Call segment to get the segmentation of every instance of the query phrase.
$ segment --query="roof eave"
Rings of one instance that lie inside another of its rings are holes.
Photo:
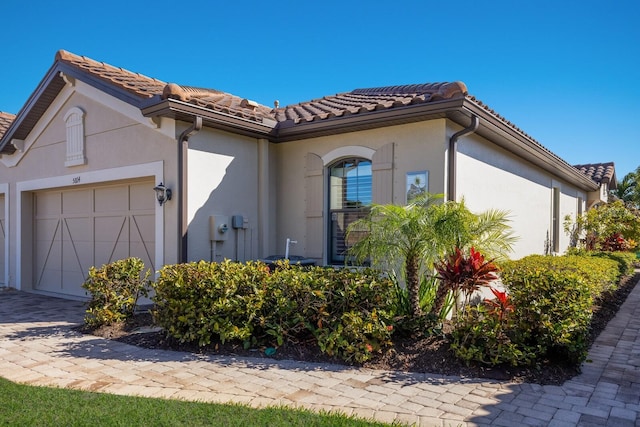
[[[575,168],[544,148],[538,143],[520,131],[511,127],[493,114],[472,101],[465,100],[464,110],[481,118],[480,126],[476,133],[484,137],[510,152],[529,161],[556,176],[576,185],[586,191],[596,191],[599,185]]]
[[[441,118],[444,118],[461,107],[463,102],[463,98],[418,104],[378,111],[341,116],[332,118],[294,124],[293,122],[281,122],[277,129],[276,137],[274,142],[285,142],[364,130]]]
[[[166,117],[189,122],[193,117],[198,116],[202,117],[205,126],[256,138],[272,138],[276,122],[268,119],[260,122],[209,109],[178,100],[172,99],[167,99],[159,102],[155,102],[146,106],[141,109],[142,113],[145,117]]]
[[[17,138],[21,139],[22,134],[28,134],[32,127],[28,125],[29,129],[24,130],[23,123],[32,121],[32,111],[41,109],[46,110],[51,101],[48,99],[43,103],[43,95],[49,87],[53,99],[66,84],[59,74],[58,64],[54,64],[48,71],[37,87],[32,93],[20,110],[13,121],[0,140],[0,154],[12,154],[16,151],[10,143],[12,139],[16,138],[16,134],[21,131]]]
[[[144,103],[145,98],[133,94],[108,83],[84,71],[63,62],[56,61],[48,71],[37,87],[17,114],[15,119],[0,140],[0,154],[11,154],[15,151],[10,143],[12,139],[25,139],[43,114],[66,85],[70,78],[79,80],[138,108]]]

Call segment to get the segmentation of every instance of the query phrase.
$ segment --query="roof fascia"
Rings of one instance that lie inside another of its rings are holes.
[[[463,98],[393,108],[386,110],[341,116],[327,119],[295,124],[291,123],[281,122],[277,129],[275,142],[284,142],[363,130],[446,117],[451,113],[462,106]]]
[[[587,191],[597,191],[598,185],[591,179],[530,138],[505,123],[493,114],[471,101],[465,100],[464,109],[468,114],[476,115],[481,119],[479,128],[476,133],[484,137],[510,152],[529,161],[548,172],[576,185],[580,188]]]
[[[192,121],[193,116],[198,116],[202,117],[204,126],[223,130],[257,138],[271,138],[277,123],[274,121],[268,120],[262,123],[231,115],[173,99],[167,99],[147,106],[142,108],[142,114],[147,117],[157,117],[159,116],[172,118],[177,120]]]
[[[15,134],[41,96],[54,80],[58,79],[62,80],[58,72],[58,64],[54,64],[48,71],[17,114],[13,121],[0,140],[0,153],[5,154],[12,154],[14,150],[6,150],[5,148],[9,145]],[[65,84],[63,84],[57,92],[59,92]]]
[[[22,128],[27,118],[32,119],[31,114],[36,106],[40,107],[41,113],[35,113],[41,115],[49,106],[64,87],[69,84],[69,77],[79,80],[97,89],[134,106],[140,108],[145,99],[130,93],[94,76],[87,72],[60,61],[56,61],[49,70],[16,116],[14,120],[0,140],[0,153],[5,154],[11,154],[15,151],[9,148],[10,143],[19,129],[28,134],[33,128],[32,123],[27,130]],[[44,105],[37,105],[45,99],[47,94],[49,99],[44,101]]]
[[[82,81],[87,84],[101,91],[136,107],[141,108],[146,99],[150,99],[150,97],[146,97],[134,94],[102,79],[86,71],[63,62],[59,62],[59,70],[66,75]]]

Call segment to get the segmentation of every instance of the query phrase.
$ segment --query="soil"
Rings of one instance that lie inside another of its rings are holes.
[[[566,364],[561,360],[544,360],[535,368],[515,368],[508,366],[491,367],[476,365],[468,366],[455,358],[449,348],[445,333],[439,335],[417,339],[409,337],[394,337],[394,345],[383,353],[376,355],[374,359],[363,364],[350,365],[376,369],[461,376],[471,378],[484,378],[509,381],[559,385],[580,373],[580,366]],[[280,360],[294,360],[312,362],[340,364],[345,365],[343,361],[323,355],[312,339],[304,340],[295,344],[286,344],[278,348],[275,354],[266,357],[264,348],[244,350],[242,344],[217,342],[203,348],[192,344],[182,344],[166,335],[163,331],[141,332],[153,328],[153,321],[149,312],[137,314],[128,322],[102,327],[92,330],[85,327],[78,328],[83,332],[146,348],[184,351],[202,354],[259,357]],[[616,291],[606,293],[596,302],[590,330],[590,342],[592,343],[615,315],[640,278],[640,272],[634,275],[624,278]]]

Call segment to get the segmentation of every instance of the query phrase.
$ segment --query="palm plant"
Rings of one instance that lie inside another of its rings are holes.
[[[636,207],[640,207],[640,166],[633,172],[631,172],[624,176],[622,180],[617,182],[617,187],[612,192],[617,198]]]
[[[442,195],[426,194],[418,197],[411,203],[405,206],[389,205],[373,205],[368,215],[351,224],[347,231],[347,235],[365,232],[363,237],[350,248],[350,254],[358,261],[369,261],[377,268],[395,272],[399,271],[404,279],[409,296],[410,314],[416,318],[423,314],[420,302],[420,284],[424,275],[432,275],[435,263],[457,248],[465,249],[472,246],[493,258],[503,257],[510,251],[515,239],[508,225],[508,212],[495,210],[476,215],[466,208],[464,201],[441,203]]]

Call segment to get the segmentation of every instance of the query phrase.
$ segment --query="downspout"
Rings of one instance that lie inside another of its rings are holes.
[[[476,132],[479,126],[479,118],[474,115],[471,116],[472,122],[467,128],[465,128],[451,136],[449,141],[448,156],[448,178],[447,201],[456,201],[456,187],[457,165],[457,142],[460,137]]]
[[[187,198],[188,186],[187,180],[188,174],[188,139],[202,129],[202,116],[196,116],[192,125],[180,134],[178,141],[178,201],[178,244],[179,248],[178,255],[178,262],[183,263],[188,261],[188,237],[187,233],[188,227],[187,221],[188,213],[188,202]]]

